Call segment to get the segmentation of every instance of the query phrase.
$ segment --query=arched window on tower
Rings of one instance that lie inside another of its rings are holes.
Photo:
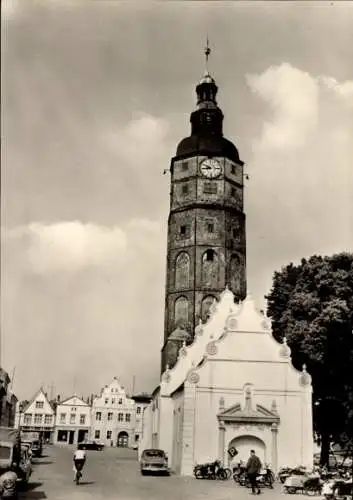
[[[188,324],[189,318],[189,303],[187,298],[183,296],[176,298],[174,309],[174,320],[175,326],[177,326],[181,328],[186,328]]]
[[[209,317],[209,312],[210,308],[214,301],[215,300],[216,300],[214,296],[210,295],[204,297],[201,303],[201,318],[204,323]]]
[[[217,253],[211,249],[207,249],[202,256],[202,265],[201,274],[202,286],[205,287],[218,288],[219,272],[219,259]]]
[[[188,253],[184,252],[180,252],[177,257],[175,264],[175,288],[179,289],[182,288],[189,288],[190,270],[190,259]]]
[[[229,265],[229,272],[228,279],[230,288],[235,295],[240,295],[241,290],[242,270],[242,262],[238,254],[232,254]]]

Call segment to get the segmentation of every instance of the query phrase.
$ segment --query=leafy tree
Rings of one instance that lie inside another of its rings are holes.
[[[321,465],[328,464],[330,442],[344,444],[353,443],[353,378],[352,374],[353,358],[353,254],[341,253],[329,257],[313,256],[308,259],[303,259],[299,265],[289,264],[279,272],[275,272],[271,291],[267,297],[268,303],[268,314],[272,319],[273,335],[280,342],[285,336],[292,351],[293,363],[299,370],[305,362],[313,380],[313,413],[315,434],[321,444]]]

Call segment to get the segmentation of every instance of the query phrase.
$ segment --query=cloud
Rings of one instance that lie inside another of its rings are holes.
[[[110,228],[93,224],[84,224],[78,221],[67,221],[48,225],[40,223],[32,223],[25,227],[16,228],[8,231],[6,235],[10,242],[15,242],[20,246],[29,269],[35,273],[41,274],[66,271],[77,271],[89,266],[109,266],[117,262],[125,254],[127,245],[126,236],[123,230],[117,227]]]
[[[269,106],[273,115],[273,119],[264,123],[261,140],[261,144],[266,146],[280,149],[302,145],[316,127],[318,116],[318,102],[319,88],[317,82],[309,74],[291,66],[289,63],[284,63],[279,66],[269,68],[260,75],[247,75],[247,81],[252,91],[264,100]]]
[[[2,277],[2,324],[4,334],[2,348],[4,357],[16,364],[16,379],[21,382],[21,387],[16,384],[21,397],[34,390],[34,386],[27,386],[26,371],[28,365],[36,366],[35,380],[30,383],[50,382],[48,372],[59,389],[72,387],[72,374],[77,372],[77,383],[85,394],[97,390],[111,378],[114,365],[124,384],[130,385],[131,373],[136,373],[137,390],[150,390],[158,379],[159,357],[163,334],[164,272],[166,229],[159,222],[144,218],[135,218],[118,227],[110,227],[73,221],[50,224],[36,223],[6,231],[2,243],[5,255]],[[78,371],[78,366],[90,366],[90,373],[95,373],[93,383],[84,368]],[[38,364],[38,349],[33,349],[34,345],[40,346],[40,352],[45,353]],[[64,359],[66,369],[62,369]]]
[[[311,75],[285,63],[275,67],[270,67],[262,73],[248,77],[248,84],[255,95],[263,100],[264,108],[263,114],[259,113],[260,134],[252,139],[252,155],[249,159],[247,167],[250,177],[246,192],[248,270],[250,283],[255,283],[255,293],[262,282],[262,290],[270,289],[273,270],[279,270],[281,266],[313,254],[329,254],[353,249],[353,177],[352,173],[353,147],[352,139],[353,119],[350,105],[352,82],[339,82],[334,78]]]
[[[140,165],[143,170],[151,159],[156,156],[161,154],[161,148],[169,131],[169,125],[166,120],[152,116],[148,114],[137,111],[127,125],[118,132],[110,130],[104,134],[103,138],[106,142],[108,146],[129,162],[136,162],[136,158],[145,158],[144,163]]]
[[[319,80],[321,83],[334,92],[336,96],[343,100],[348,106],[353,107],[353,80],[348,80],[340,84],[335,78],[325,76],[321,76]]]

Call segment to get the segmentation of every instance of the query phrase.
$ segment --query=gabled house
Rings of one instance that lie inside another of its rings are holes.
[[[82,399],[75,395],[61,402],[57,402],[56,409],[54,443],[71,444],[75,444],[81,442],[89,437],[91,422],[91,406]]]
[[[136,404],[134,400],[127,395],[125,390],[120,384],[116,376],[113,381],[102,389],[100,395],[93,399],[92,410],[92,439],[99,441],[108,446],[131,447],[138,443],[139,438],[139,434],[135,434],[135,420]]]
[[[22,431],[40,432],[44,440],[52,441],[55,422],[55,412],[49,401],[46,393],[45,393],[41,387],[30,401],[18,405],[17,425]]]

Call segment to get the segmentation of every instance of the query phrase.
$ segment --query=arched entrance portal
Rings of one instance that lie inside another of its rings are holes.
[[[235,458],[236,461],[242,461],[247,462],[250,455],[250,450],[254,450],[256,454],[260,459],[263,465],[266,460],[266,448],[265,444],[261,439],[251,435],[244,435],[235,438],[230,441],[228,445],[228,451],[232,448],[236,449],[238,453]]]
[[[117,446],[120,447],[124,447],[124,448],[128,447],[128,443],[129,439],[128,433],[124,431],[122,431],[118,434],[117,441]]]

